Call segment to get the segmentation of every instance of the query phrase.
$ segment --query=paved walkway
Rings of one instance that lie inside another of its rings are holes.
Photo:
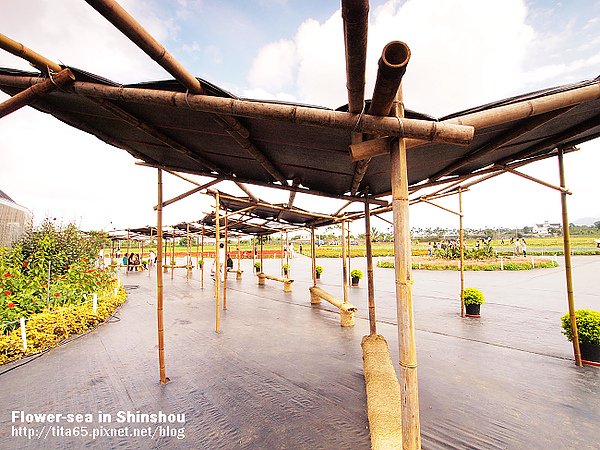
[[[350,288],[351,302],[361,308],[355,328],[340,329],[338,317],[329,306],[309,306],[310,260],[300,256],[292,261],[293,294],[283,294],[281,284],[270,281],[258,288],[249,261],[243,261],[244,280],[229,280],[228,309],[222,316],[222,333],[215,335],[212,283],[206,270],[205,288],[200,290],[199,271],[194,270],[192,280],[186,281],[184,269],[177,269],[173,280],[165,276],[166,370],[172,382],[162,387],[158,382],[154,273],[121,273],[130,294],[113,322],[19,367],[19,363],[0,368],[0,448],[42,448],[279,449],[369,449],[369,443],[360,340],[368,331],[365,278],[359,288]],[[415,308],[423,448],[596,449],[600,444],[600,369],[576,367],[571,360],[571,346],[561,334],[559,318],[566,310],[562,268],[521,272],[485,273],[467,272],[467,285],[482,289],[488,298],[479,320],[458,318],[458,272],[415,272]],[[389,341],[393,359],[398,360],[392,269],[376,269],[378,329]],[[575,286],[577,307],[600,309],[597,277],[600,257],[575,257]],[[20,423],[20,413],[13,422],[12,411],[33,413],[90,414],[91,423]],[[185,414],[185,423],[116,422],[125,412]],[[340,260],[323,259],[322,288],[341,296]],[[94,441],[90,436],[52,437],[78,425],[87,427],[79,433],[100,434]],[[17,436],[24,426],[40,435],[40,440]],[[279,260],[265,262],[265,273],[277,273]],[[117,433],[151,433],[152,437],[106,436]],[[365,269],[363,259],[352,259],[353,268]],[[99,422],[99,410],[106,421]]]

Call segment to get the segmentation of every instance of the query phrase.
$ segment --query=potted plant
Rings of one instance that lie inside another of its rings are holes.
[[[290,268],[289,264],[284,264],[282,267],[282,271],[284,276],[287,277],[289,272]]]
[[[320,276],[323,271],[323,267],[319,265],[318,264],[315,268],[315,271],[316,279],[320,279]]]
[[[480,307],[485,301],[483,293],[479,290],[475,288],[466,288],[463,293],[466,312],[466,316],[471,317],[480,318]]]
[[[203,262],[204,263],[203,259],[199,259],[201,260],[198,260],[198,267],[200,270],[203,266]]]
[[[350,274],[351,276],[352,282],[352,286],[358,286],[359,282],[359,281],[363,276],[363,274],[361,270],[355,269],[356,270],[352,270]]]
[[[256,261],[255,263],[254,261],[253,267],[255,268],[255,272],[258,273],[260,273],[261,269],[261,265],[260,261]]]
[[[583,360],[594,365],[600,365],[600,312],[587,309],[579,309],[575,311],[575,317],[579,340],[582,361]],[[561,317],[563,333],[570,342],[573,339],[569,314],[567,313]]]

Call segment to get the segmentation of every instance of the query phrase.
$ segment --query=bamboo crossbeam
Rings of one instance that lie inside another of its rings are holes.
[[[0,104],[0,118],[1,118],[21,108],[30,104],[35,101],[36,97],[46,94],[76,79],[69,69],[64,69],[53,75],[51,74],[49,78],[38,84],[30,86],[30,87],[18,93]]]
[[[85,0],[87,2],[148,55],[169,73],[173,76],[191,91],[197,93],[202,93],[203,89],[199,81],[190,73],[123,8],[119,4],[112,0]]]
[[[18,42],[0,33],[0,48],[16,56],[23,58],[43,73],[47,74],[50,70],[57,73],[63,70],[61,66],[30,49]]]
[[[600,98],[600,82],[589,85],[557,93],[539,97],[470,114],[439,122],[439,124],[459,124],[472,126],[477,130],[489,128],[534,116],[596,100]],[[424,140],[407,139],[407,148],[425,144]],[[375,156],[368,153],[364,153],[360,156],[363,158]]]
[[[468,145],[472,139],[474,132],[473,126],[406,118],[379,117],[368,114],[360,115],[344,112],[293,105],[284,105],[254,101],[149,89],[117,87],[93,83],[76,81],[72,87],[75,93],[91,97],[143,104],[149,104],[188,109],[209,113],[226,114],[236,116],[294,123],[302,125],[346,130],[380,135],[401,136],[439,142],[453,143],[459,145]],[[17,77],[0,75],[0,85],[26,88],[39,82],[38,77]]]
[[[204,189],[206,189],[220,182],[220,179],[215,179],[203,185],[197,187],[169,200],[166,200],[162,205],[163,208],[167,206],[185,198]],[[152,208],[157,211],[158,206],[157,204]]]
[[[462,214],[459,212],[457,212],[451,209],[438,204],[431,201],[426,198],[422,198],[421,201],[422,202],[426,203],[453,214],[460,216]]]
[[[344,35],[346,62],[348,101],[349,111],[353,113],[360,113],[364,105],[364,95],[368,28],[369,0],[342,0],[342,16],[344,28]]]
[[[491,142],[475,150],[468,155],[461,157],[459,161],[454,162],[430,177],[429,180],[434,181],[446,176],[459,169],[491,153],[499,148],[512,142],[517,139],[525,133],[530,132],[561,115],[573,107],[549,112],[545,114],[541,115],[525,125],[517,126],[510,130]]]
[[[567,200],[567,196],[566,192],[561,192],[561,204],[563,232],[563,250],[565,262],[566,285],[569,313],[572,335],[572,341],[575,363],[582,368],[582,361],[580,349],[578,332],[575,313],[572,272],[571,251],[570,233],[568,215]],[[564,166],[564,152],[559,148],[558,153],[560,186],[566,189],[566,184]]]
[[[300,188],[287,185],[276,184],[227,175],[218,176],[223,180],[234,181],[282,190],[290,191],[294,190],[298,192],[315,196],[357,202],[363,201],[361,197],[355,197],[347,195],[339,194],[338,195],[311,189]],[[179,167],[175,167],[156,162],[151,163],[138,161],[134,164],[142,166],[162,169],[169,173],[175,174],[177,172],[189,173],[201,176],[214,177],[215,174],[206,172],[194,171]],[[369,198],[369,202],[380,206],[388,205],[388,201],[373,198]],[[139,159],[144,159],[144,156],[138,156]]]
[[[235,184],[253,201],[257,201],[259,200],[249,189],[245,184],[240,182],[236,182]]]
[[[504,166],[504,169],[508,172],[528,180],[532,181],[541,185],[558,191],[565,194],[570,195],[573,193],[568,190],[560,186],[557,186],[539,179],[530,175],[523,173],[512,168],[508,166]]]

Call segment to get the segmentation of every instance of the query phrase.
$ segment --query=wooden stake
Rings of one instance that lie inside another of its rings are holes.
[[[575,314],[574,295],[572,273],[571,250],[570,234],[568,217],[567,202],[567,194],[564,190],[561,194],[562,219],[563,231],[563,244],[565,263],[566,282],[569,312],[572,334],[573,338],[572,341],[575,361],[578,366],[582,367],[582,363],[579,342],[578,332]],[[564,157],[563,150],[559,147],[558,153],[560,184],[562,188],[566,189],[565,173],[564,168]]]
[[[464,289],[464,238],[463,215],[462,188],[460,187],[458,188],[459,196],[459,238],[460,266],[460,288],[461,310],[461,317],[465,317]]]
[[[403,139],[392,140],[390,152],[393,218],[394,216],[394,240],[396,292],[398,335],[401,395],[403,408],[402,413],[403,449],[417,450],[421,448],[418,390],[417,365],[415,339],[415,331],[412,300],[412,284],[411,247],[409,217],[408,183],[406,153],[406,148]],[[403,116],[404,112],[402,105],[402,91],[400,87],[396,98],[397,102],[393,108],[398,116]]]
[[[372,248],[370,226],[370,211],[368,199],[365,200],[365,243],[366,247],[367,269],[368,299],[368,311],[369,317],[370,335],[376,335],[377,333],[376,325],[375,306],[374,281],[374,275],[372,253]]]
[[[221,315],[220,306],[220,270],[219,251],[220,229],[220,212],[219,214],[220,200],[218,191],[215,197],[216,202],[215,211],[215,273],[215,286],[216,308],[216,325],[215,329],[216,333],[220,333],[220,313]]]
[[[160,382],[164,384],[170,380],[166,376],[164,353],[164,331],[163,308],[163,285],[162,262],[163,251],[162,238],[162,207],[160,206],[157,210],[157,235],[161,237],[157,241],[157,312],[158,334],[158,348],[159,362]],[[158,206],[162,204],[162,173],[161,169],[158,169]]]
[[[341,241],[342,249],[342,265],[343,287],[343,303],[348,303],[348,298],[349,294],[348,287],[348,275],[347,260],[345,239],[346,231],[345,233],[346,227],[346,221],[342,221]]]

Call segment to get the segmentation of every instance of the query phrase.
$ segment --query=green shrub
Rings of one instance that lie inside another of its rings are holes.
[[[355,278],[362,279],[363,275],[363,273],[361,270],[355,269],[353,270],[352,270],[350,274],[352,278]]]
[[[126,299],[125,290],[121,287],[116,296],[109,294],[98,297],[97,313],[93,312],[92,304],[88,302],[81,305],[60,307],[52,311],[46,311],[30,316],[25,325],[28,348],[24,351],[22,342],[20,329],[13,330],[7,334],[0,334],[0,365],[20,358],[29,355],[37,353],[56,346],[73,335],[85,333],[96,326],[110,316]]]
[[[256,261],[255,263],[254,261],[253,267],[257,269],[260,269],[261,268],[261,264],[260,261]]]
[[[484,303],[485,299],[483,293],[479,290],[475,288],[466,288],[464,291],[464,301],[465,305],[480,305]]]
[[[315,268],[315,272],[318,274],[321,274],[323,271],[323,267],[319,265],[318,264]]]
[[[584,343],[600,345],[600,312],[587,309],[580,309],[575,311],[575,316],[578,334],[580,343]],[[563,332],[562,332],[570,342],[573,339],[569,314],[567,313],[561,317]]]

